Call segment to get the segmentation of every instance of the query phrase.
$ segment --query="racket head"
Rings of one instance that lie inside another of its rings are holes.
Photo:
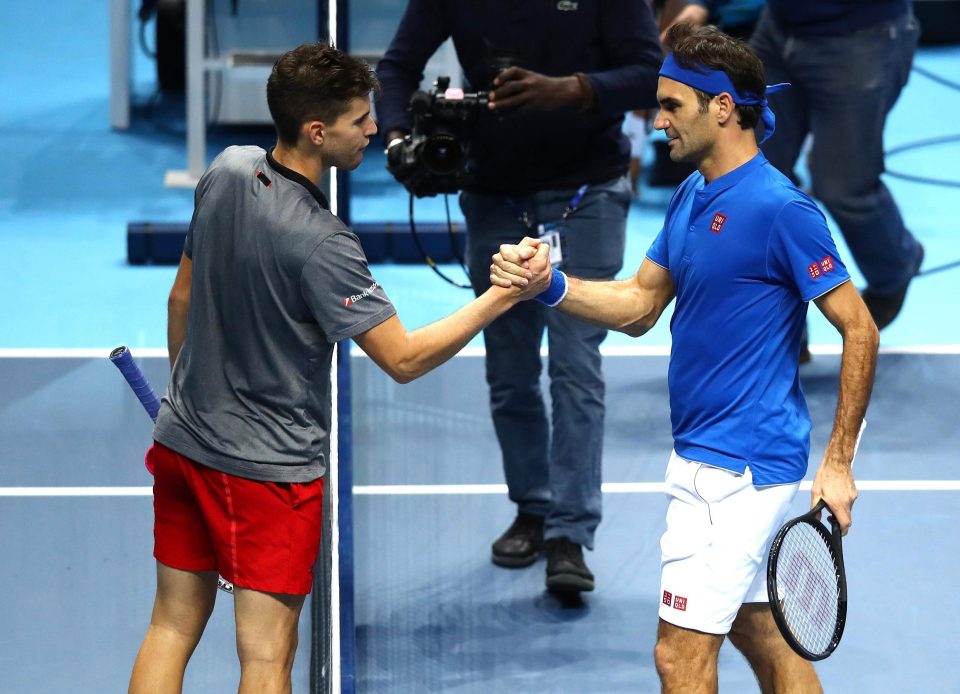
[[[817,514],[828,508],[822,500],[808,512],[788,522],[780,529],[772,542],[768,561],[767,582],[769,601],[774,619],[785,640],[798,655],[812,662],[827,658],[838,646],[844,631],[847,607],[847,594],[839,524],[831,517],[832,533],[817,518]]]

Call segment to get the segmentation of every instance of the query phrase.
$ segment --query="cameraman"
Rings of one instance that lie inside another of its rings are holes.
[[[460,200],[468,231],[468,264],[476,294],[488,289],[490,258],[502,245],[530,235],[542,235],[556,252],[555,265],[580,278],[612,279],[622,267],[630,186],[626,178],[631,146],[620,130],[624,112],[655,106],[661,50],[652,13],[644,0],[566,0],[538,3],[495,0],[475,4],[454,0],[411,0],[378,70],[384,90],[376,108],[389,147],[400,147],[412,124],[407,102],[420,83],[427,59],[450,36],[471,89],[489,90],[489,113],[474,117],[469,137],[469,176]],[[501,567],[516,568],[531,565],[545,548],[547,555],[547,588],[563,593],[593,590],[595,579],[583,560],[582,547],[591,548],[601,516],[601,465],[604,411],[604,388],[599,347],[607,332],[531,302],[523,302],[484,330],[493,422],[500,443],[510,499],[518,505],[518,515],[508,530],[492,544],[492,560]],[[548,331],[552,416],[548,416],[539,383],[542,366],[539,352],[544,328]]]

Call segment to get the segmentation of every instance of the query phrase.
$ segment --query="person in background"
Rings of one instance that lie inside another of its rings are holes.
[[[630,181],[633,198],[640,198],[640,180],[642,175],[643,161],[650,131],[651,131],[649,111],[640,109],[626,113],[624,121],[624,131],[630,142],[630,159],[628,173]]]
[[[651,8],[640,0],[587,0],[540,3],[493,0],[476,4],[457,0],[410,0],[396,33],[377,69],[384,90],[376,106],[389,150],[401,146],[413,123],[406,106],[422,81],[425,64],[438,47],[451,36],[470,89],[489,92],[489,114],[475,118],[469,138],[471,178],[459,199],[467,228],[469,269],[475,293],[487,292],[490,257],[500,245],[532,233],[549,239],[556,264],[585,277],[612,279],[622,266],[631,187],[626,177],[631,147],[621,128],[624,112],[655,106],[656,78],[662,56]],[[512,524],[492,545],[492,562],[506,568],[528,567],[547,550],[546,584],[549,590],[567,594],[593,590],[596,580],[584,561],[583,548],[592,549],[601,514],[601,473],[605,391],[599,347],[607,332],[530,302],[516,307],[484,331],[491,411],[510,497],[518,512]],[[542,337],[546,329],[549,350],[548,368],[552,409],[548,410],[540,386]]]
[[[753,31],[766,0],[670,0],[665,6],[661,16],[661,41],[665,43],[669,28],[678,23],[689,23],[697,27],[712,23],[728,35],[743,39],[749,39]]]

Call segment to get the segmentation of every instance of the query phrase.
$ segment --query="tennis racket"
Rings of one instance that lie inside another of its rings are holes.
[[[134,360],[131,352],[124,346],[120,346],[111,351],[109,357],[111,361],[120,371],[151,419],[155,422],[160,408],[160,399],[152,388],[149,382]],[[218,575],[218,589],[231,594],[235,591],[233,584]],[[147,464],[148,471],[153,475],[153,469]]]
[[[767,579],[769,600],[775,621],[784,638],[794,651],[807,660],[816,661],[828,657],[838,646],[845,627],[847,604],[847,592],[839,523],[831,516],[832,531],[828,531],[818,519],[818,514],[829,509],[822,499],[812,510],[786,523],[774,537],[769,556]]]
[[[120,371],[150,417],[155,423],[160,407],[160,399],[153,390],[148,381],[134,360],[131,352],[124,346],[120,346],[111,351],[109,357],[111,361]]]

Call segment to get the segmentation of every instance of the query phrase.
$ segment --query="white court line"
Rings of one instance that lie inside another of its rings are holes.
[[[606,357],[662,357],[670,355],[670,345],[601,345],[600,350],[601,354]],[[881,347],[878,353],[883,354],[949,355],[955,355],[960,354],[960,344],[946,344],[942,345],[921,345],[897,347]],[[819,355],[840,355],[842,351],[842,345],[809,345],[812,354]],[[467,347],[458,352],[457,357],[485,357],[485,347]],[[369,358],[359,347],[353,347],[351,351],[351,357]],[[545,345],[541,350],[541,356],[547,357],[549,352]]]
[[[148,486],[138,487],[122,487],[118,486],[102,487],[0,487],[0,497],[119,497],[152,496],[152,487]]]
[[[407,496],[430,495],[502,495],[508,492],[505,484],[467,484],[463,485],[359,485],[352,488],[355,496]],[[60,487],[50,486],[46,487],[0,487],[0,497],[131,497],[152,495],[152,487]],[[960,480],[860,480],[855,483],[859,491],[960,491]],[[603,493],[664,493],[664,484],[649,482],[612,482],[601,485]],[[800,490],[810,491],[812,482],[806,481],[801,483]]]
[[[113,347],[71,348],[0,348],[0,358],[51,358],[74,359],[94,359],[99,358],[108,359],[111,352],[117,345]],[[168,352],[167,348],[134,347],[129,349],[136,358],[168,358]]]
[[[506,484],[476,484],[474,485],[382,485],[354,486],[353,491],[354,495],[454,495],[507,494]],[[856,485],[859,491],[960,491],[960,480],[857,480]],[[602,492],[607,493],[663,493],[666,489],[664,483],[646,482],[611,482],[602,484]],[[809,491],[812,486],[812,481],[803,481],[800,486],[801,490]]]
[[[9,358],[45,358],[84,359],[107,358],[114,347],[100,348],[0,348],[0,359]],[[602,355],[609,357],[628,357],[669,356],[670,347],[666,345],[602,345],[600,349]],[[952,355],[960,355],[960,344],[945,344],[941,345],[918,345],[898,347],[880,347],[879,354]],[[130,349],[136,358],[168,358],[168,352],[164,347],[131,347]],[[819,355],[840,355],[841,345],[810,345],[810,352]],[[466,347],[458,353],[456,357],[485,357],[485,347]],[[368,358],[364,352],[353,345],[350,352],[352,357]],[[541,356],[548,356],[547,347],[541,347]]]

